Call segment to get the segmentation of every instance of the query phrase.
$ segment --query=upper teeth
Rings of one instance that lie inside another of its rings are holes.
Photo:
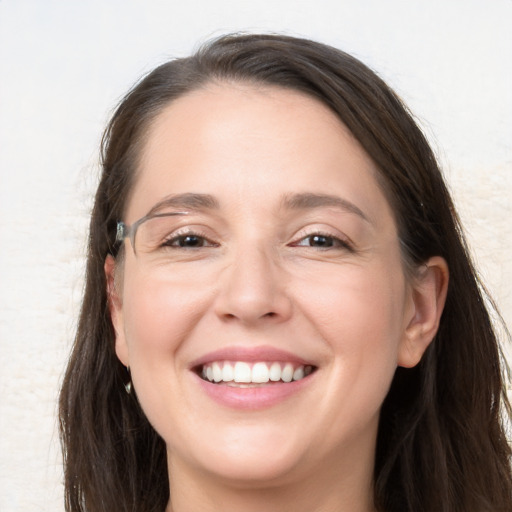
[[[250,363],[239,361],[237,362],[225,361],[206,363],[202,368],[202,377],[212,382],[260,383],[275,382],[281,381],[288,382],[299,380],[310,374],[313,367],[301,365],[297,366],[290,363],[271,362],[273,363],[263,362]]]

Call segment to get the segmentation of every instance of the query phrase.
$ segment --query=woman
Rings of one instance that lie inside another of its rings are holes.
[[[509,449],[500,414],[510,414],[500,370],[500,351],[449,195],[428,143],[397,96],[369,69],[345,53],[314,42],[281,36],[227,36],[205,46],[190,58],[172,61],[154,70],[124,98],[108,126],[103,143],[103,172],[92,215],[85,295],[77,335],[60,399],[67,511],[284,511],[511,511],[512,483]]]

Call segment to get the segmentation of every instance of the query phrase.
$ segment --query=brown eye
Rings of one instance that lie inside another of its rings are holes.
[[[322,235],[312,235],[306,238],[309,243],[310,246],[315,247],[319,247],[323,248],[330,247],[334,246],[334,239],[335,238]]]
[[[292,246],[299,247],[308,247],[316,249],[336,249],[353,251],[352,246],[346,241],[332,235],[319,233],[313,233],[293,243]]]
[[[173,237],[166,241],[163,245],[168,247],[179,248],[191,249],[198,248],[215,246],[216,245],[204,237],[199,235],[193,234],[186,234]]]
[[[186,236],[179,237],[177,241],[177,245],[181,247],[201,247],[205,245],[205,241],[204,238],[198,236],[192,235],[188,235]]]

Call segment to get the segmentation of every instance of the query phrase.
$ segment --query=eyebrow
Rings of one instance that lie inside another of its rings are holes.
[[[335,207],[357,215],[367,222],[371,223],[368,218],[361,209],[351,202],[338,196],[326,194],[308,193],[298,193],[300,194],[286,195],[283,199],[283,205],[285,209],[300,210],[305,210],[326,207]]]
[[[288,194],[283,197],[282,206],[287,209],[296,210],[305,210],[326,207],[335,207],[357,215],[367,222],[371,222],[361,209],[351,202],[338,196],[326,194],[312,193],[299,193],[297,194]],[[154,205],[149,211],[146,216],[150,216],[159,212],[165,208],[173,208],[189,210],[218,210],[220,207],[218,200],[213,196],[209,194],[191,193],[169,195]]]
[[[182,194],[178,194],[167,196],[152,207],[146,215],[149,216],[154,214],[165,208],[175,208],[189,210],[208,210],[219,209],[219,203],[212,195],[195,193],[184,193]]]

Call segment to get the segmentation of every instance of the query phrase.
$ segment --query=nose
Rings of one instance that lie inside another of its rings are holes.
[[[292,313],[292,303],[286,291],[287,285],[286,275],[274,258],[261,249],[250,248],[246,247],[237,252],[231,263],[222,272],[219,279],[220,290],[216,298],[215,309],[217,315],[224,321],[237,321],[246,325],[254,325],[262,322],[278,323],[288,320]]]

